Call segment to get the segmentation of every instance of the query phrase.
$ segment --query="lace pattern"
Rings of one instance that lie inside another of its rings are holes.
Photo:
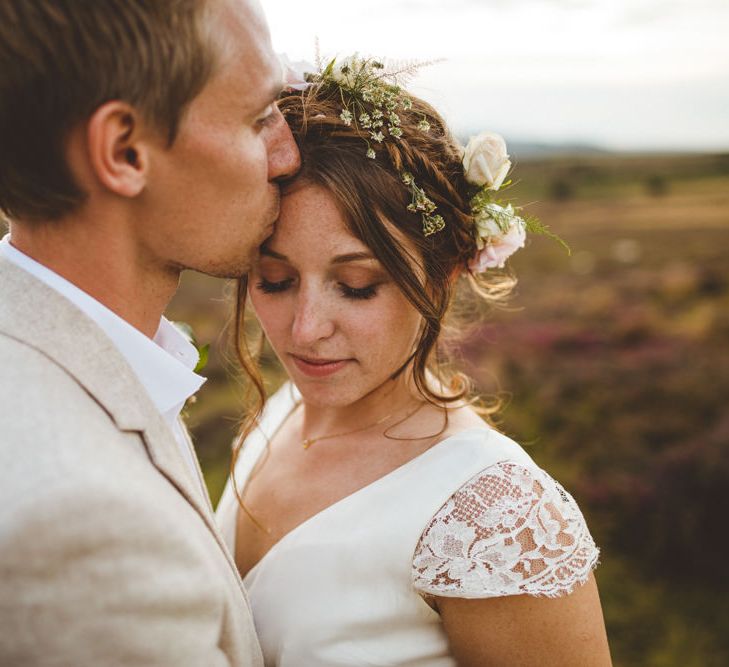
[[[460,488],[437,513],[420,538],[413,560],[413,584],[421,594],[465,598],[484,598],[523,594],[547,597],[558,597],[570,593],[577,585],[585,582],[591,570],[596,566],[599,553],[576,502],[558,483],[537,467],[529,468],[510,462],[501,462],[484,469]]]

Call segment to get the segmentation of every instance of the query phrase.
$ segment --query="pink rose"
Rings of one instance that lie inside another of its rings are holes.
[[[486,212],[476,221],[479,244],[480,248],[474,257],[469,261],[468,268],[475,273],[480,273],[492,268],[503,268],[507,259],[519,249],[524,247],[526,239],[525,223],[520,217],[510,214],[514,211],[509,205],[505,210],[495,205],[490,206],[499,210],[500,215],[508,215],[508,231],[503,232],[494,219]]]

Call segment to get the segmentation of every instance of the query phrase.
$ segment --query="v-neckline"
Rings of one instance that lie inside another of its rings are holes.
[[[263,555],[248,571],[243,578],[244,585],[251,575],[276,551],[294,535],[316,520],[361,494],[403,472],[413,464],[422,460],[445,443],[455,438],[474,432],[492,432],[492,428],[487,425],[469,428],[449,436],[433,444],[427,449],[416,456],[401,464],[384,475],[355,490],[313,514],[287,532],[266,551]],[[291,383],[289,387],[282,387],[281,391],[288,391],[290,398],[280,419],[271,424],[272,428],[268,428],[264,431],[266,424],[262,423],[260,427],[264,439],[272,439],[298,404],[294,394],[295,386]],[[252,462],[245,480],[246,484],[253,469],[258,462],[263,451],[262,447]],[[237,543],[237,511],[234,538],[233,544]],[[267,432],[271,433],[270,437]]]

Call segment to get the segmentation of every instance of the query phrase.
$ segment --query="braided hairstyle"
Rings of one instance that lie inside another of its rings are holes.
[[[473,274],[466,270],[468,261],[477,251],[473,217],[469,206],[469,186],[464,176],[461,147],[451,134],[441,116],[426,102],[408,94],[412,104],[408,110],[399,112],[402,135],[397,139],[389,137],[379,144],[371,140],[370,131],[341,119],[342,101],[337,88],[314,85],[304,92],[285,91],[279,101],[279,107],[291,128],[301,153],[302,167],[299,173],[283,187],[282,195],[306,184],[321,186],[333,196],[351,233],[365,244],[389,273],[402,292],[423,318],[423,326],[413,354],[392,376],[396,377],[411,365],[415,385],[424,399],[437,406],[453,404],[471,396],[471,382],[463,373],[447,371],[438,344],[457,284],[465,281],[473,293],[490,303],[499,302],[507,296],[516,281],[506,273]],[[239,360],[258,395],[242,429],[244,437],[252,429],[266,399],[254,355],[248,349],[244,332],[247,280],[245,276],[239,283],[235,338]],[[407,210],[413,194],[401,176],[408,171],[436,206],[445,223],[444,229],[430,235],[424,235],[422,213]],[[493,405],[479,410],[487,417],[499,408]],[[367,156],[368,142],[376,154],[374,160]],[[427,132],[420,128],[424,119],[430,127]]]

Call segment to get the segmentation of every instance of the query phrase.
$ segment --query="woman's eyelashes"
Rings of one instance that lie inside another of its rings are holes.
[[[343,297],[352,300],[365,300],[373,298],[377,293],[379,283],[374,283],[361,287],[352,287],[342,282],[338,282],[337,287]],[[262,292],[266,294],[275,294],[284,292],[290,288],[294,282],[293,277],[278,281],[270,281],[262,277],[256,283],[257,288]]]
[[[293,282],[293,278],[290,278],[279,281],[269,281],[264,278],[260,278],[256,284],[257,288],[262,292],[266,294],[273,294],[283,292],[289,288]]]
[[[374,283],[370,285],[360,288],[351,287],[343,283],[338,283],[339,289],[346,298],[354,300],[365,300],[373,298],[377,293],[378,284]]]

